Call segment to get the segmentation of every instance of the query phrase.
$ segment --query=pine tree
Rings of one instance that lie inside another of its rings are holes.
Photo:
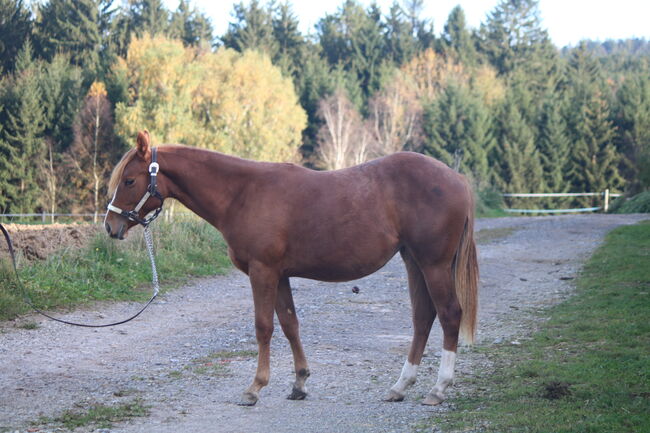
[[[441,43],[444,51],[465,66],[470,67],[475,66],[478,61],[478,55],[475,46],[475,42],[471,33],[467,28],[465,13],[459,4],[450,13],[447,22],[444,27],[444,31],[442,36]]]
[[[512,193],[525,193],[546,192],[546,187],[543,177],[543,171],[539,153],[535,146],[535,135],[529,124],[526,123],[518,107],[510,99],[506,99],[498,120],[498,132],[497,143],[493,156],[493,163],[497,168],[495,182],[502,191]],[[513,199],[509,201],[511,205],[537,207],[540,203],[530,199]]]
[[[12,72],[15,64],[15,59],[25,40],[30,36],[32,29],[31,13],[23,0],[0,0],[0,74],[4,72]]]
[[[135,0],[130,2],[129,15],[131,22],[129,26],[136,35],[140,36],[146,33],[153,35],[167,33],[169,26],[169,12],[165,7],[162,0]]]
[[[168,33],[171,37],[181,39],[185,45],[191,45],[198,46],[202,44],[209,48],[212,44],[213,38],[213,30],[209,19],[194,8],[191,7],[189,0],[180,0],[177,10],[172,13]]]
[[[425,124],[425,133],[427,137],[424,152],[441,160],[456,169],[470,176],[478,186],[485,187],[489,179],[488,155],[493,149],[495,142],[492,130],[492,120],[487,109],[479,98],[471,94],[468,89],[463,86],[453,83],[446,86],[441,95],[428,106]]]
[[[635,192],[641,189],[650,187],[650,67],[628,78],[624,81],[617,94],[615,125],[617,129],[617,146],[629,162],[625,167],[626,183],[631,191]]]
[[[621,175],[619,169],[621,158],[614,145],[615,129],[611,120],[607,102],[601,94],[596,93],[588,103],[583,106],[579,114],[582,119],[579,126],[580,136],[572,150],[571,158],[574,187],[579,191],[592,192],[602,192],[606,189],[620,190],[624,185],[624,180]],[[591,200],[580,200],[584,205]]]
[[[254,49],[265,53],[271,58],[275,57],[279,49],[278,44],[274,36],[273,19],[273,12],[271,7],[263,7],[258,0],[251,0],[247,6],[242,2],[234,5],[232,14],[234,19],[229,25],[228,31],[221,38],[225,47],[234,49],[241,52],[247,49]]]
[[[3,153],[11,166],[10,187],[5,190],[6,198],[9,202],[6,209],[16,213],[24,213],[36,211],[39,205],[40,190],[38,182],[41,165],[44,158],[44,145],[43,141],[44,121],[44,116],[40,85],[40,67],[32,58],[31,44],[27,40],[17,57],[16,68],[11,85],[11,94],[12,104],[5,107],[7,111],[7,123],[5,133],[6,148]]]
[[[521,85],[525,85],[537,98],[546,93],[553,90],[557,86],[560,75],[560,66],[557,50],[551,41],[546,30],[542,28],[538,5],[538,0],[501,0],[489,16],[486,23],[482,24],[479,31],[479,43],[480,51],[485,54],[492,65],[496,68],[500,75],[505,76]]]
[[[285,74],[293,77],[295,85],[298,81],[302,70],[307,47],[307,42],[305,38],[299,30],[299,22],[297,18],[294,14],[289,3],[284,3],[277,7],[272,21],[273,31],[273,35],[277,43],[278,48],[275,57],[272,59],[274,64],[280,67]]]
[[[99,15],[101,0],[51,0],[40,8],[40,17],[36,24],[36,38],[38,50],[41,56],[48,60],[52,60],[57,53],[64,52],[69,54],[71,62],[89,71],[91,75],[97,75],[100,63],[100,53],[102,42]]]
[[[557,97],[549,96],[543,104],[539,120],[538,145],[544,176],[544,180],[549,191],[555,193],[565,193],[570,191],[571,185],[566,176],[570,166],[569,161],[571,146],[565,121],[562,116],[562,109],[563,101]],[[551,208],[560,208],[569,203],[571,199],[561,198],[550,198],[541,201]]]
[[[375,3],[366,12],[361,5],[354,0],[346,0],[335,14],[327,15],[318,22],[317,27],[318,40],[329,63],[333,67],[340,64],[346,70],[354,73],[360,83],[365,100],[380,87],[381,83],[380,67],[383,60],[382,57],[385,52],[381,12]]]
[[[413,27],[413,23],[406,14],[403,9],[397,2],[394,2],[390,8],[389,13],[386,18],[385,29],[385,41],[386,55],[392,64],[400,66],[411,59],[417,52],[421,48]]]

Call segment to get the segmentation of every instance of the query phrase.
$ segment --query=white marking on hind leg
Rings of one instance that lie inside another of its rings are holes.
[[[399,378],[392,388],[391,388],[389,396],[386,400],[394,401],[398,401],[403,400],[406,389],[415,383],[417,374],[418,365],[411,364],[407,359],[404,364]]]
[[[455,352],[449,351],[443,349],[442,353],[440,366],[437,381],[433,389],[427,396],[423,402],[423,404],[432,405],[440,404],[445,398],[444,393],[448,386],[453,382],[456,354]]]

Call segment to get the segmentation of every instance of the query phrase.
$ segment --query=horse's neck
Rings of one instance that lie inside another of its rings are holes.
[[[169,180],[168,191],[164,192],[166,196],[176,199],[189,209],[215,226],[219,227],[230,205],[237,197],[250,179],[256,168],[257,163],[238,158],[200,149],[177,146],[169,146],[159,148],[161,173]]]

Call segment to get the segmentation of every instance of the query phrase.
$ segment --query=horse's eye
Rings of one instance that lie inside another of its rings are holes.
[[[125,186],[130,186],[134,184],[135,183],[135,179],[129,179],[125,180]]]

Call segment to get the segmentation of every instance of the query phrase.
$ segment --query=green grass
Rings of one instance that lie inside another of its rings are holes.
[[[614,201],[610,209],[610,213],[618,213],[622,214],[629,213],[650,213],[650,191],[646,191],[629,198],[629,199],[623,196]]]
[[[233,351],[220,351],[212,353],[206,356],[194,359],[187,369],[192,371],[193,373],[201,375],[207,374],[215,376],[224,376],[230,373],[228,366],[232,361],[252,358],[257,356],[257,350],[237,350]],[[169,376],[172,377],[178,378],[182,375],[177,371],[172,371]]]
[[[444,431],[536,432],[650,432],[650,221],[638,225],[619,228],[609,234],[604,245],[590,259],[577,283],[577,295],[550,310],[551,319],[531,339],[519,345],[480,346],[475,349],[489,358],[494,364],[493,371],[479,371],[462,380],[473,384],[474,390],[453,400],[454,408],[449,413],[433,418],[429,421]]]
[[[476,217],[485,218],[491,218],[507,216],[509,214],[503,210],[504,206],[503,198],[499,191],[489,188],[482,189],[475,189]]]
[[[79,250],[66,250],[48,257],[46,261],[30,262],[20,260],[19,273],[28,290],[29,295],[36,305],[44,309],[59,307],[69,308],[91,301],[122,301],[127,300],[144,301],[150,296],[151,284],[151,269],[142,234],[142,228],[132,228],[126,241],[111,240],[105,233],[100,233],[86,248]],[[229,266],[225,243],[216,229],[198,219],[172,223],[156,222],[152,226],[156,249],[156,262],[163,289],[179,285],[190,277],[212,275],[224,272]],[[7,260],[1,260],[0,269],[0,319],[9,319],[30,310],[23,299]]]
[[[35,425],[60,425],[69,430],[73,430],[78,428],[91,426],[95,429],[108,429],[112,428],[113,423],[124,421],[136,417],[143,417],[149,415],[149,407],[143,404],[142,399],[136,399],[133,401],[114,406],[109,406],[101,404],[95,405],[85,409],[67,410],[60,415],[52,418],[44,417],[33,423]]]

